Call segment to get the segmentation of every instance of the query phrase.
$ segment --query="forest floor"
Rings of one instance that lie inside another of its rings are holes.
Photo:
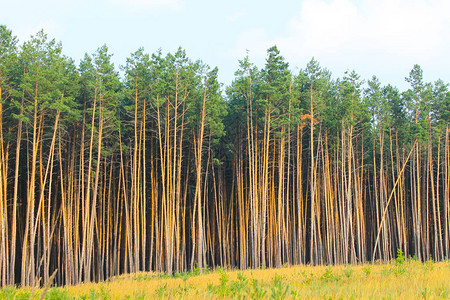
[[[87,283],[74,286],[54,287],[45,291],[45,299],[199,299],[211,298],[266,299],[337,299],[341,298],[370,299],[392,298],[397,299],[450,299],[450,261],[438,262],[428,261],[423,263],[415,260],[398,259],[388,264],[378,264],[327,266],[284,266],[278,269],[257,269],[241,271],[235,270],[224,270],[206,271],[199,275],[199,270],[189,273],[184,273],[172,275],[153,273],[142,273],[123,275],[101,283]],[[37,289],[8,287],[0,291],[0,299],[39,299],[44,290]]]

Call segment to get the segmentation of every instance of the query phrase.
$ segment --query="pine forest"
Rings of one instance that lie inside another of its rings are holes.
[[[131,54],[121,67],[114,66],[107,45],[86,56],[77,64],[63,53],[62,45],[40,31],[22,44],[6,26],[0,26],[0,286],[12,285],[31,286],[44,285],[54,278],[58,285],[102,280],[121,274],[149,270],[170,273],[217,267],[245,269],[301,264],[321,265],[336,264],[357,264],[394,259],[399,248],[408,257],[438,261],[450,258],[450,85],[441,80],[430,83],[424,81],[422,68],[415,64],[405,79],[409,88],[404,92],[391,85],[383,86],[376,77],[364,81],[355,71],[348,71],[340,78],[335,78],[313,58],[303,68],[294,72],[275,46],[268,49],[265,64],[261,69],[244,56],[231,84],[226,87],[218,81],[218,69],[189,58],[183,49],[166,54],[161,51],[148,55],[142,48]]]

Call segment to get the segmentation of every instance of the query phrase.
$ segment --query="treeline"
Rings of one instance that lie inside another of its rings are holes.
[[[77,65],[62,53],[61,45],[40,32],[20,46],[10,30],[0,26],[0,280],[2,286],[11,284],[34,285],[47,283],[55,271],[57,284],[74,284],[85,281],[102,280],[122,273],[153,270],[171,273],[216,266],[245,268],[278,267],[284,264],[342,264],[393,259],[398,249],[421,260],[442,260],[450,257],[450,145],[449,141],[450,101],[449,85],[440,80],[433,83],[423,82],[421,67],[415,65],[407,78],[411,88],[404,93],[390,85],[384,86],[374,77],[365,84],[355,72],[349,72],[337,80],[313,58],[299,73],[293,73],[275,46],[269,49],[265,65],[261,70],[244,57],[232,84],[223,91],[217,77],[218,69],[188,58],[182,49],[165,55],[160,51],[149,56],[141,49],[130,55],[122,69],[122,78],[114,66],[106,45],[86,57]]]

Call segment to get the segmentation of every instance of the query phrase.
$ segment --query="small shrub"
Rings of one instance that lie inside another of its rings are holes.
[[[24,289],[20,289],[15,295],[13,299],[18,300],[26,300],[31,299],[33,298],[33,294],[30,289],[26,288]]]
[[[165,295],[167,290],[167,283],[165,283],[161,285],[156,289],[156,295],[158,298],[162,298],[166,296]]]
[[[183,272],[181,276],[181,279],[185,282],[191,277],[189,273],[187,272]]]
[[[54,288],[56,287],[49,289],[45,297],[45,299],[53,300],[54,299],[71,299],[71,298],[66,291],[60,288]]]
[[[405,261],[405,257],[403,252],[402,249],[397,249],[397,254],[396,261],[395,259],[396,264],[403,264]]]
[[[247,288],[248,283],[248,279],[242,274],[244,273],[239,272],[237,276],[237,281],[235,281],[231,282],[230,287],[230,292],[235,298],[236,296],[240,297],[242,293],[247,293],[248,291],[248,286]]]
[[[167,279],[172,278],[175,276],[169,273],[160,273],[157,275],[157,279]],[[144,278],[146,277],[144,276],[143,276]]]
[[[190,284],[184,284],[186,285],[179,286],[179,287],[175,289],[174,294],[178,296],[184,296],[189,293],[189,291],[194,287]]]
[[[407,268],[403,265],[395,265],[393,268],[393,273],[395,276],[399,276],[405,274],[407,272]]]
[[[366,265],[368,266],[364,266],[362,269],[362,270],[364,273],[366,277],[366,278],[370,276],[372,269],[370,265]]]
[[[412,261],[418,261],[418,259],[415,253],[413,256],[409,256],[409,260]]]
[[[383,269],[382,268],[381,275],[382,277],[386,277],[390,275],[392,272],[392,270],[390,268],[386,267]]]
[[[102,285],[100,288],[100,299],[105,300],[111,299],[110,290],[106,288],[106,287]]]
[[[0,294],[0,298],[3,299],[15,299],[15,297],[18,291],[17,290],[15,286],[8,286],[2,289],[1,288]]]
[[[216,293],[217,289],[212,283],[208,283],[206,289],[206,293],[207,297],[208,297],[212,298]]]
[[[289,290],[289,284],[284,284],[281,276],[277,275],[276,274],[272,281],[272,283],[270,287],[271,291],[271,298],[274,299],[282,299],[286,298],[286,296]]]
[[[322,275],[321,278],[321,280],[326,282],[337,281],[340,279],[338,275],[333,274],[332,268],[333,267],[329,266]]]
[[[210,274],[211,272],[211,268],[206,264],[204,269],[203,270],[203,274]]]
[[[263,299],[265,296],[267,292],[259,283],[259,281],[255,279],[252,279],[252,289],[250,293],[250,297],[253,299]]]
[[[229,282],[229,275],[220,268],[219,267],[218,272],[220,277],[219,281],[220,279],[219,287],[217,291],[220,296],[228,296],[229,292],[230,292],[227,287],[227,283]]]
[[[147,281],[153,279],[151,278],[153,277],[142,274],[138,274],[134,275],[133,279],[137,281]],[[158,275],[158,278],[160,278],[159,276],[161,275]]]
[[[192,273],[194,273],[192,274],[196,276],[200,275],[200,267],[199,269],[198,264],[196,261],[195,266]]]
[[[436,293],[438,298],[445,299],[446,299],[450,298],[450,292],[449,288],[443,286],[439,288],[438,289]]]
[[[144,300],[149,298],[147,296],[145,290],[140,290],[142,291],[133,291],[132,297],[131,295],[126,295],[122,298],[125,300]]]
[[[422,290],[421,295],[423,299],[427,299],[428,295],[428,291],[426,287]]]
[[[434,262],[431,257],[425,262],[424,267],[425,271],[432,271],[434,268]]]
[[[107,300],[112,298],[110,294],[110,291],[103,286],[100,286],[100,291],[98,292],[93,288],[91,289],[89,294],[87,295],[85,294],[80,296],[81,299],[97,300],[98,299]],[[55,299],[59,299],[61,298],[57,298]]]
[[[95,289],[92,288],[90,291],[90,293],[87,297],[86,299],[93,300],[95,300],[99,298],[99,297],[96,292]]]
[[[345,270],[344,268],[344,275],[345,275],[347,279],[351,278],[353,274],[353,269],[349,267],[348,266]]]

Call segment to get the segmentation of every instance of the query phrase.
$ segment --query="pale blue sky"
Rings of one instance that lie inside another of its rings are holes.
[[[434,81],[439,78],[450,83],[450,0],[305,0],[251,1],[160,0],[1,0],[0,24],[6,24],[21,41],[43,28],[50,37],[62,42],[64,53],[78,61],[87,53],[91,53],[104,44],[108,45],[116,65],[124,64],[128,56],[142,46],[150,54],[162,47],[163,53],[175,51],[180,46],[184,48],[191,59],[200,59],[211,66],[219,66],[219,78],[226,86],[232,81],[239,59],[243,58],[248,48],[251,60],[262,68],[267,48],[276,44],[289,63],[292,70],[297,73],[313,56],[336,77],[342,77],[345,70],[354,69],[366,80],[373,75],[378,76],[383,84],[391,83],[403,90],[408,87],[404,80],[415,63],[420,64],[424,70],[425,81]]]

